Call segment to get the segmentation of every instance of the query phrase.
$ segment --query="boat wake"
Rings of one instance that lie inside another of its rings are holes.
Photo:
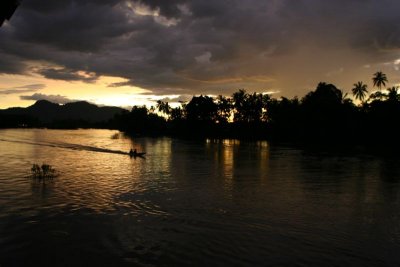
[[[32,145],[43,146],[59,148],[75,150],[86,151],[105,153],[119,154],[122,155],[129,155],[129,153],[124,151],[107,149],[98,147],[75,144],[59,142],[33,142],[21,140],[0,139],[0,141],[6,142],[19,143]]]

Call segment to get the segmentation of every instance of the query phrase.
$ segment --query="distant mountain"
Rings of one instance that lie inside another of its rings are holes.
[[[108,107],[110,106],[99,107],[84,101],[74,102],[61,105],[44,100],[39,100],[34,104],[26,108],[11,108],[0,110],[0,115],[17,116],[27,116],[36,119],[41,122],[46,124],[59,121],[85,121],[89,123],[98,123],[105,122],[113,118],[116,114],[120,114],[126,112],[126,110],[118,107]]]

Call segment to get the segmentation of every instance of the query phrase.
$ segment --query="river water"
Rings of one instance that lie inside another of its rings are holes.
[[[0,266],[188,266],[400,266],[400,161],[395,158],[386,158],[367,155],[337,155],[304,151],[288,147],[270,145],[266,142],[242,142],[235,140],[188,141],[168,138],[128,138],[114,131],[97,130],[0,129]],[[51,164],[59,173],[59,177],[43,182],[29,177],[31,165],[36,164]],[[126,153],[131,147],[147,153],[145,158],[130,158]]]

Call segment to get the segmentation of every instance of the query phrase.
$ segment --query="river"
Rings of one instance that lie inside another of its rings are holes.
[[[284,146],[274,146],[264,142],[246,142],[235,140],[218,140],[192,141],[169,138],[129,138],[115,131],[99,130],[0,129],[0,266],[189,266],[400,266],[400,160],[362,154],[350,155],[311,152]],[[29,177],[32,164],[51,164],[60,175],[52,180],[40,181]],[[145,157],[129,157],[126,153],[131,148],[146,152]]]

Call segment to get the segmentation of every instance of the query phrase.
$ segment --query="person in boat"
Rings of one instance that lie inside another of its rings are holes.
[[[132,150],[132,147],[129,152],[130,155],[137,155],[137,149]]]

